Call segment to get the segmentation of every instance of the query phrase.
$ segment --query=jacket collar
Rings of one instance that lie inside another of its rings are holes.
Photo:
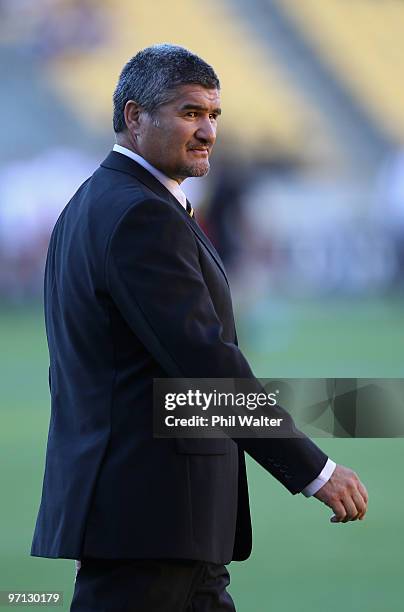
[[[194,233],[205,246],[221,270],[228,285],[226,273],[222,262],[219,255],[208,238],[203,232],[193,216],[192,218],[185,209],[164,185],[147,170],[139,164],[127,156],[114,151],[111,151],[105,160],[101,163],[101,167],[122,172],[132,176],[142,183],[156,195],[165,200],[172,202],[180,211],[186,221]]]

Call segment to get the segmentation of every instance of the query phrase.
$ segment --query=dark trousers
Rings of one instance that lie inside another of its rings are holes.
[[[204,562],[184,560],[117,560],[83,559],[77,575],[70,612],[236,612],[233,601],[226,588],[231,580],[225,566]]]

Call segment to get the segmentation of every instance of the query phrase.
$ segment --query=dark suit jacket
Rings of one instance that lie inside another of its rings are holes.
[[[294,494],[318,476],[328,457],[308,439],[240,440],[238,445],[231,439],[192,440],[154,439],[152,432],[152,387],[154,378],[183,377],[195,378],[254,377],[249,366],[238,347],[229,288],[223,264],[210,241],[168,190],[151,174],[127,157],[113,151],[90,178],[83,184],[60,215],[50,239],[45,276],[45,318],[50,357],[51,413],[42,498],[32,546],[32,556],[74,558],[184,558],[220,563],[247,558],[251,550],[251,530],[244,454],[245,450]]]

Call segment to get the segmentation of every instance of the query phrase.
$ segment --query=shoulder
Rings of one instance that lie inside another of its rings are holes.
[[[193,236],[186,219],[186,212],[181,210],[181,206],[169,201],[157,197],[148,197],[136,198],[124,209],[116,220],[111,233],[111,242],[118,237],[122,238],[126,236],[129,238],[136,234],[142,234],[143,240],[147,235],[150,240],[165,241],[170,240],[174,241],[181,236]]]
[[[130,275],[149,273],[157,270],[161,272],[170,270],[199,269],[198,249],[195,237],[180,209],[173,203],[156,198],[135,201],[123,213],[117,221],[106,246],[106,251],[104,267],[104,275],[108,287],[114,275],[130,271]]]
[[[112,171],[101,166],[93,175],[88,186],[91,202],[90,206],[95,216],[94,221],[98,222],[101,217],[106,221],[113,232],[122,222],[128,221],[133,217],[138,217],[140,221],[145,214],[151,222],[159,222],[163,219],[172,218],[173,222],[177,219],[183,221],[186,214],[182,209],[180,204],[172,201],[170,194],[165,198],[155,192],[135,177],[124,172]]]

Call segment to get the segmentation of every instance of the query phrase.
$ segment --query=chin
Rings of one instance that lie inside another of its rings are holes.
[[[181,177],[185,178],[196,177],[202,177],[208,174],[210,167],[209,163],[199,165],[195,164],[182,167],[180,170],[181,174]]]

